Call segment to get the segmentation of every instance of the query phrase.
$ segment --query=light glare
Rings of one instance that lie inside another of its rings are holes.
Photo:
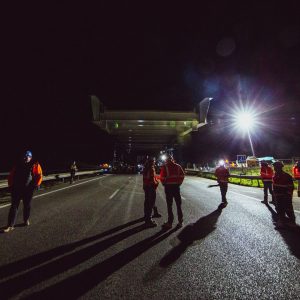
[[[219,165],[222,166],[225,164],[224,160],[219,160]]]
[[[253,114],[246,112],[242,112],[242,113],[237,114],[235,122],[237,127],[241,128],[243,130],[250,130],[255,124],[255,118]]]

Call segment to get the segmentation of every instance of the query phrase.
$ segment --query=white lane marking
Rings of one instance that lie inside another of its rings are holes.
[[[12,204],[6,204],[1,206],[0,205],[0,209],[11,205]]]
[[[93,181],[102,179],[106,177],[107,176],[93,179],[83,182],[76,184],[66,187],[53,191],[52,191],[39,195],[32,197],[35,198],[42,197],[42,196],[57,192],[58,191],[64,190],[67,189],[80,185]]]
[[[107,175],[106,176],[98,178],[93,179],[83,182],[76,184],[66,187],[61,188],[56,190],[47,192],[40,195],[37,195],[32,198],[37,198],[47,195],[60,191],[67,189],[72,188],[79,185],[87,183],[93,181],[102,179],[106,177]],[[0,209],[11,205],[12,204],[6,204],[1,206],[0,205]]]
[[[120,188],[116,190],[109,198],[110,199],[112,199],[120,190]]]
[[[245,197],[256,200],[257,201],[261,201],[259,199],[246,195],[231,191],[227,191],[231,193],[232,193]]]
[[[242,194],[236,192],[230,191],[227,192],[233,193],[237,195],[245,197],[256,200],[256,201],[260,201],[262,200],[253,197]],[[299,213],[300,213],[300,211],[296,210],[293,211]]]

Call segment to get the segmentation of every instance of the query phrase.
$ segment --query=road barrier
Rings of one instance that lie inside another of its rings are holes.
[[[260,176],[240,175],[231,174],[229,178],[229,182],[232,183],[240,185],[258,187],[263,187],[263,183],[261,178]],[[202,170],[192,169],[185,169],[185,173],[188,175],[192,175],[206,178],[216,180],[216,175],[215,177],[214,172],[200,171]],[[293,179],[296,183],[298,181],[293,178]]]
[[[48,182],[48,183],[52,181],[59,181],[64,182],[68,180],[70,180],[71,174],[70,176],[70,172],[52,172],[54,173],[43,176],[43,180],[42,185]],[[99,170],[92,170],[80,171],[76,172],[75,177],[77,180],[84,177],[101,175],[105,172],[101,169]],[[7,180],[0,180],[0,189],[4,189],[8,188]],[[4,178],[8,176],[8,173],[0,173],[1,177]]]

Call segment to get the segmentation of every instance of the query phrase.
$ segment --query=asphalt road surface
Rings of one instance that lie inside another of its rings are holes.
[[[156,220],[160,226],[148,229],[143,226],[143,200],[142,179],[141,175],[110,175],[79,181],[72,185],[64,184],[39,192],[33,200],[31,222],[30,227],[22,227],[22,208],[19,212],[17,226],[14,231],[6,234],[0,234],[0,299],[183,299],[300,299],[300,234],[299,228],[292,230],[274,230],[276,214],[272,205],[268,207],[259,202],[264,194],[261,189],[229,185],[228,198],[229,205],[222,210],[217,208],[221,200],[219,187],[207,188],[213,181],[196,177],[186,177],[181,189],[183,198],[184,226],[180,229],[174,228],[168,231],[162,231],[160,225],[166,220],[166,206],[163,187],[159,186],[157,193],[157,205],[163,217]],[[0,208],[0,225],[6,225],[9,204]],[[299,213],[297,213],[297,224],[300,224]]]

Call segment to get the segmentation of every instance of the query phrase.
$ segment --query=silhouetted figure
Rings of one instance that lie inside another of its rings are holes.
[[[6,233],[12,231],[14,227],[17,215],[19,205],[21,200],[23,200],[23,214],[24,226],[30,225],[29,216],[30,218],[31,205],[34,189],[40,185],[42,181],[42,171],[41,167],[38,162],[33,163],[32,159],[32,155],[31,151],[26,151],[25,155],[23,160],[16,165],[11,171],[8,177],[8,185],[11,190],[11,205],[8,217],[8,223],[7,228],[3,230]]]
[[[267,204],[268,202],[268,190],[272,197],[272,201],[270,203],[276,204],[274,202],[272,183],[273,173],[273,169],[270,167],[266,161],[262,161],[261,163],[260,176],[261,176],[264,188],[264,200],[260,202]]]
[[[78,171],[75,160],[71,165],[70,168],[70,184],[72,184],[75,180],[75,176],[77,169]]]
[[[168,221],[162,225],[164,229],[168,229],[172,228],[172,224],[174,219],[173,211],[172,210],[173,199],[174,197],[177,209],[178,223],[177,227],[182,227],[183,219],[183,215],[181,207],[181,201],[182,203],[180,192],[180,186],[184,179],[184,172],[181,166],[175,162],[172,156],[168,155],[165,163],[162,167],[160,173],[160,179],[165,189],[166,198],[168,211]]]
[[[228,188],[228,179],[230,175],[228,170],[226,169],[225,164],[226,163],[221,163],[217,169],[216,167],[215,174],[215,175],[217,178],[218,183],[220,187],[221,196],[222,198],[222,202],[220,205],[224,207],[228,204],[226,196]]]
[[[158,212],[156,205],[155,207],[156,195],[156,190],[159,183],[157,176],[155,172],[155,158],[153,157],[148,157],[146,162],[144,166],[143,175],[143,187],[145,195],[144,208],[144,213],[145,225],[148,227],[153,227],[157,226],[157,224],[151,217],[152,209],[154,212],[153,216],[157,216],[156,217],[160,216]]]
[[[292,201],[294,186],[292,177],[287,173],[283,171],[283,162],[278,161],[273,164],[275,172],[273,179],[273,188],[274,196],[276,200],[276,207],[278,215],[278,221],[276,227],[279,228],[283,228],[287,225],[294,227],[296,227],[294,210],[293,209]],[[287,214],[288,219],[289,220],[285,219]]]

